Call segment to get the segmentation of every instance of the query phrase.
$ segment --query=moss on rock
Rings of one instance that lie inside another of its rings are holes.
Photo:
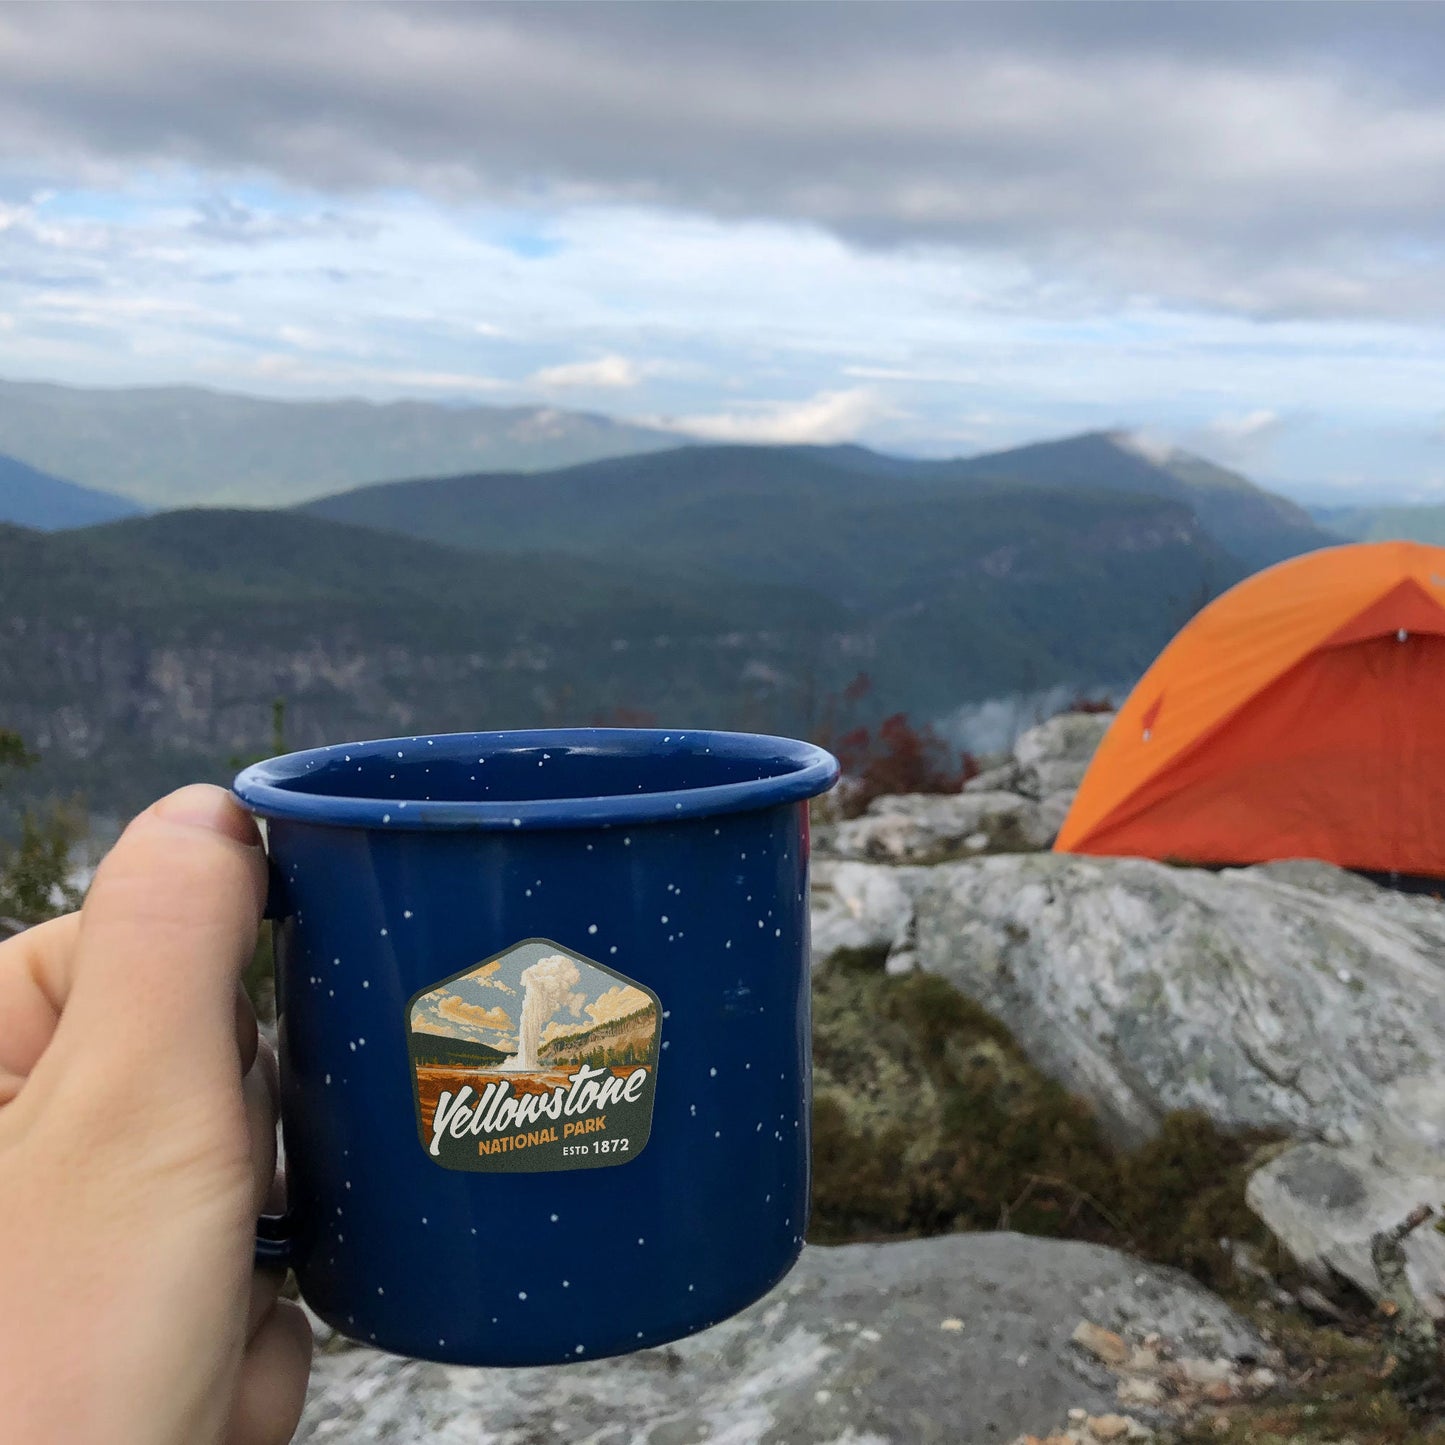
[[[944,981],[924,973],[889,978],[874,960],[860,956],[821,969],[814,978],[814,1205],[811,1238],[826,1243],[995,1228],[1105,1242],[1183,1268],[1213,1285],[1228,1283],[1233,1261],[1221,1238],[1268,1247],[1268,1235],[1244,1202],[1245,1181],[1269,1135],[1223,1135],[1201,1114],[1169,1116],[1155,1140],[1130,1154],[1110,1146],[1087,1104],[1035,1070],[1004,1026]]]

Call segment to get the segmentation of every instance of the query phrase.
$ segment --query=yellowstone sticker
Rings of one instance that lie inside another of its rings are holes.
[[[646,1144],[651,1126],[661,1010],[657,996],[630,979],[552,941],[532,939],[517,944],[415,995],[408,1004],[406,1022],[420,1141],[428,1156],[443,1168],[474,1171],[531,1172],[603,1167],[630,1162]]]

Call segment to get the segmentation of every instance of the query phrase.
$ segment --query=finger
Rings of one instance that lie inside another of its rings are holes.
[[[26,930],[0,945],[0,1107],[11,1100],[51,1041],[68,989],[68,962],[79,927],[79,914],[69,914]]]
[[[243,1092],[249,1136],[254,1208],[258,1214],[265,1206],[275,1178],[277,1157],[276,1126],[278,1106],[278,1093],[274,1055],[269,1046],[264,1044],[254,1064],[243,1080]]]
[[[96,872],[84,904],[72,964],[70,992],[50,1051],[75,1080],[103,1077],[109,1090],[122,1080],[129,1087],[173,1091],[179,1078],[198,1096],[215,1087],[234,1088],[239,1064],[235,991],[242,970],[252,954],[265,893],[265,868],[254,823],[223,789],[198,784],[167,796],[132,822]],[[167,1061],[165,1070],[149,1069],[160,1041]]]
[[[245,1350],[227,1439],[228,1445],[286,1445],[294,1436],[304,1405],[312,1351],[312,1332],[300,1306],[280,1300],[265,1317]]]

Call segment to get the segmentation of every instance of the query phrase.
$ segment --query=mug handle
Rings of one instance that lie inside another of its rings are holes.
[[[293,1251],[292,1220],[289,1212],[279,1215],[261,1215],[257,1222],[254,1249],[254,1265],[258,1268],[288,1268],[292,1265]],[[286,903],[284,886],[278,870],[268,862],[268,888],[263,921],[277,922],[287,916],[289,909]]]

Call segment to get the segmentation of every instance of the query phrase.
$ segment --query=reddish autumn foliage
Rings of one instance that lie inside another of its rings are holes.
[[[901,711],[885,719],[875,731],[865,727],[856,728],[836,740],[834,747],[847,781],[846,802],[849,813],[862,812],[874,798],[884,795],[910,793],[955,793],[981,770],[976,758],[966,751],[958,753],[928,725],[917,727]]]

